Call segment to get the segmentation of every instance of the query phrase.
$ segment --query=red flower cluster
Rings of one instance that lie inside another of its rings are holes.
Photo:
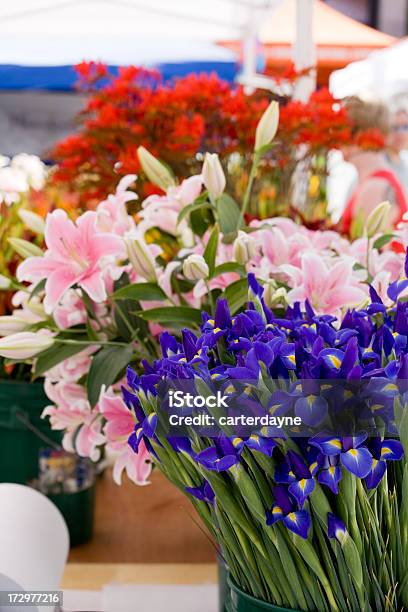
[[[140,170],[136,150],[141,144],[173,168],[177,176],[183,177],[199,170],[198,152],[215,150],[222,158],[234,151],[240,153],[246,162],[253,145],[256,125],[270,99],[264,92],[247,96],[241,87],[232,87],[214,75],[191,75],[163,85],[157,72],[135,67],[121,68],[117,76],[109,75],[105,66],[95,63],[83,64],[77,67],[80,79],[79,86],[92,92],[85,109],[81,114],[82,130],[59,143],[51,154],[57,165],[54,181],[79,194],[82,204],[89,206],[91,200],[99,200],[114,189],[120,177],[129,173],[136,173]],[[352,127],[345,112],[325,89],[314,94],[308,104],[283,100],[277,146],[268,161],[269,168],[282,168],[291,161],[295,147],[306,144],[305,154],[309,156],[351,142]],[[151,192],[151,187],[140,180],[142,196]],[[363,146],[371,146],[373,139],[368,139]],[[103,83],[97,90],[98,81]]]

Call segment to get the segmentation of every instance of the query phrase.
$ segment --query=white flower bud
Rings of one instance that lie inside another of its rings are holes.
[[[264,112],[256,128],[255,147],[255,151],[259,150],[263,147],[271,143],[275,136],[278,128],[279,120],[279,106],[278,102],[272,101]]]
[[[137,150],[139,160],[144,172],[150,181],[164,191],[166,191],[171,187],[176,185],[175,181],[168,168],[158,160],[143,146],[139,146]]]
[[[226,184],[226,178],[221,163],[217,154],[206,153],[205,156],[202,171],[203,182],[210,195],[215,199],[219,198],[224,191]]]
[[[370,238],[384,230],[390,223],[389,218],[390,217],[391,205],[389,201],[384,201],[376,206],[376,208],[371,212],[366,221],[365,227],[368,238]]]
[[[191,254],[184,260],[183,265],[183,272],[186,278],[190,280],[200,280],[208,277],[209,271],[208,265],[203,257],[197,254]]]
[[[283,287],[277,288],[276,282],[274,280],[270,280],[265,284],[264,289],[263,297],[266,305],[270,308],[279,307],[277,306],[286,307],[288,304],[287,290]]]
[[[153,256],[150,251],[148,246],[142,238],[132,238],[130,237],[125,239],[129,260],[135,271],[147,281],[154,282],[157,280],[155,261]]]
[[[256,246],[255,241],[251,235],[241,230],[240,230],[236,239],[233,245],[233,256],[235,260],[239,263],[243,265],[247,263],[255,256],[256,252]]]
[[[38,214],[28,210],[24,209],[19,209],[18,215],[28,229],[39,235],[44,235],[45,229],[45,220]]]
[[[20,332],[0,339],[0,356],[18,360],[23,360],[31,358],[53,345],[54,341],[53,337],[37,332]]]
[[[0,336],[6,336],[20,332],[26,329],[30,325],[27,321],[17,316],[11,315],[13,316],[0,316]]]
[[[10,289],[12,282],[11,284],[11,280],[3,275],[0,274],[0,290],[6,290]]]
[[[28,241],[18,238],[8,238],[8,241],[13,248],[21,257],[26,258],[34,256],[43,256],[43,252],[40,247]]]

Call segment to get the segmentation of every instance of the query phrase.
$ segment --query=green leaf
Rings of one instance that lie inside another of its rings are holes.
[[[207,264],[209,269],[209,273],[210,277],[213,275],[215,267],[216,256],[218,244],[219,235],[219,231],[217,226],[215,226],[211,234],[205,249],[203,256]]]
[[[248,299],[248,282],[246,278],[236,281],[227,287],[224,292],[224,298],[225,296],[230,306],[231,314],[235,313],[244,305],[245,305]]]
[[[176,306],[171,307],[155,308],[154,309],[138,311],[136,314],[144,320],[154,322],[165,324],[181,324],[185,326],[189,323],[197,325],[201,324],[202,320],[200,310],[188,307]]]
[[[122,287],[113,293],[110,298],[114,300],[121,300],[130,299],[140,301],[140,300],[151,301],[162,301],[167,299],[166,295],[160,287],[155,283],[144,282],[142,283],[136,283]]]
[[[45,289],[46,279],[43,279],[37,283],[31,292],[30,295],[29,301],[34,297],[40,293]]]
[[[180,212],[178,216],[177,223],[178,224],[188,215],[193,212],[202,209],[206,209],[211,208],[211,204],[207,201],[207,196],[205,193],[205,199],[201,198],[197,198],[194,202],[184,207]]]
[[[190,216],[190,226],[194,234],[195,234],[201,237],[205,234],[209,227],[214,224],[214,216],[212,208],[205,208],[201,207],[201,208],[192,212]]]
[[[235,234],[237,229],[240,217],[240,210],[238,205],[234,199],[227,194],[223,194],[217,201],[217,212],[221,231],[224,235]]]
[[[36,378],[42,376],[47,371],[59,364],[61,362],[77,354],[89,346],[89,342],[82,342],[79,338],[77,344],[66,344],[66,345],[57,343],[41,353],[38,358],[35,366],[34,375]],[[85,336],[83,340],[87,339]]]
[[[126,347],[120,346],[111,346],[102,348],[93,358],[91,366],[88,374],[87,385],[88,398],[92,407],[95,406],[99,398],[102,385],[110,386],[116,381],[121,373],[128,365],[133,355],[133,349],[130,345]]]
[[[373,248],[380,249],[390,242],[395,236],[395,235],[391,233],[392,234],[387,234],[383,235],[376,239],[373,245]]]
[[[214,268],[214,271],[210,278],[214,278],[222,274],[234,272],[240,275],[241,277],[246,275],[245,267],[236,262],[226,262],[219,265]]]

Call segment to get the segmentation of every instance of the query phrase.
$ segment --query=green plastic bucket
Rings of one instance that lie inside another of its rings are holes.
[[[77,546],[88,542],[92,537],[93,533],[95,498],[95,484],[81,491],[72,493],[50,494],[47,496],[58,508],[66,521],[70,536],[70,543],[71,547]]]
[[[228,569],[226,563],[222,557],[220,553],[217,553],[218,592],[218,612],[225,612],[226,608],[226,603],[229,595],[228,576]]]
[[[225,612],[300,612],[274,605],[255,598],[243,592],[233,583],[229,577],[228,582],[230,589],[230,598],[226,605]]]
[[[0,380],[0,482],[6,482],[24,484],[38,477],[39,467],[38,463],[39,449],[47,444],[47,439],[57,444],[61,442],[61,433],[51,430],[47,419],[41,419],[41,414],[43,410],[50,402],[43,389],[42,383],[35,383]]]

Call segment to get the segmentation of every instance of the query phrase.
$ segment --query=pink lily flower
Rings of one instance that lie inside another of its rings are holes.
[[[128,231],[132,230],[135,225],[133,218],[128,214],[126,206],[127,202],[138,199],[137,194],[127,189],[136,179],[137,175],[132,174],[123,177],[118,184],[115,194],[111,194],[97,206],[97,226],[98,230],[122,236]]]
[[[114,395],[110,392],[102,392],[99,403],[99,407],[100,411],[107,421],[104,431],[107,441],[107,448],[115,452],[115,460],[113,472],[113,478],[117,484],[121,484],[122,472],[125,470],[129,478],[138,485],[144,485],[149,484],[148,479],[151,473],[152,465],[149,454],[143,441],[139,444],[138,453],[135,453],[128,444],[128,438],[133,431],[135,426],[135,421],[131,412],[127,407],[121,397]]]
[[[291,303],[308,299],[314,309],[320,314],[333,314],[344,308],[356,307],[367,298],[367,294],[362,287],[357,286],[353,277],[352,261],[348,259],[338,261],[331,267],[326,263],[320,254],[312,252],[302,254],[301,271],[300,284],[288,293],[288,297]]]
[[[65,430],[63,441],[63,448],[69,452],[77,452],[80,456],[87,457],[96,462],[100,456],[100,446],[105,443],[106,439],[101,430],[102,425],[98,407],[91,409],[83,386],[74,383],[62,381],[54,385],[47,379],[44,386],[47,395],[55,404],[45,408],[42,414],[43,418],[48,416],[53,430]]]
[[[97,302],[103,302],[107,297],[102,268],[100,264],[103,257],[110,256],[121,258],[126,257],[124,242],[120,237],[107,233],[96,231],[96,212],[88,211],[78,218],[75,224],[69,219],[65,211],[58,209],[48,215],[46,221],[45,240],[47,247],[44,257],[31,257],[18,266],[17,277],[19,281],[28,281],[35,284],[46,278],[44,305],[47,313],[51,313],[67,290],[72,286],[77,285],[87,292],[91,299]]]
[[[178,216],[181,210],[196,199],[200,193],[202,188],[202,175],[195,175],[183,181],[180,186],[174,187],[170,187],[164,196],[153,195],[147,198],[142,204],[143,210],[139,213],[142,220],[139,224],[139,231],[144,234],[149,228],[156,227],[172,235],[176,235],[187,227],[186,221],[182,222],[179,227],[177,222]]]

